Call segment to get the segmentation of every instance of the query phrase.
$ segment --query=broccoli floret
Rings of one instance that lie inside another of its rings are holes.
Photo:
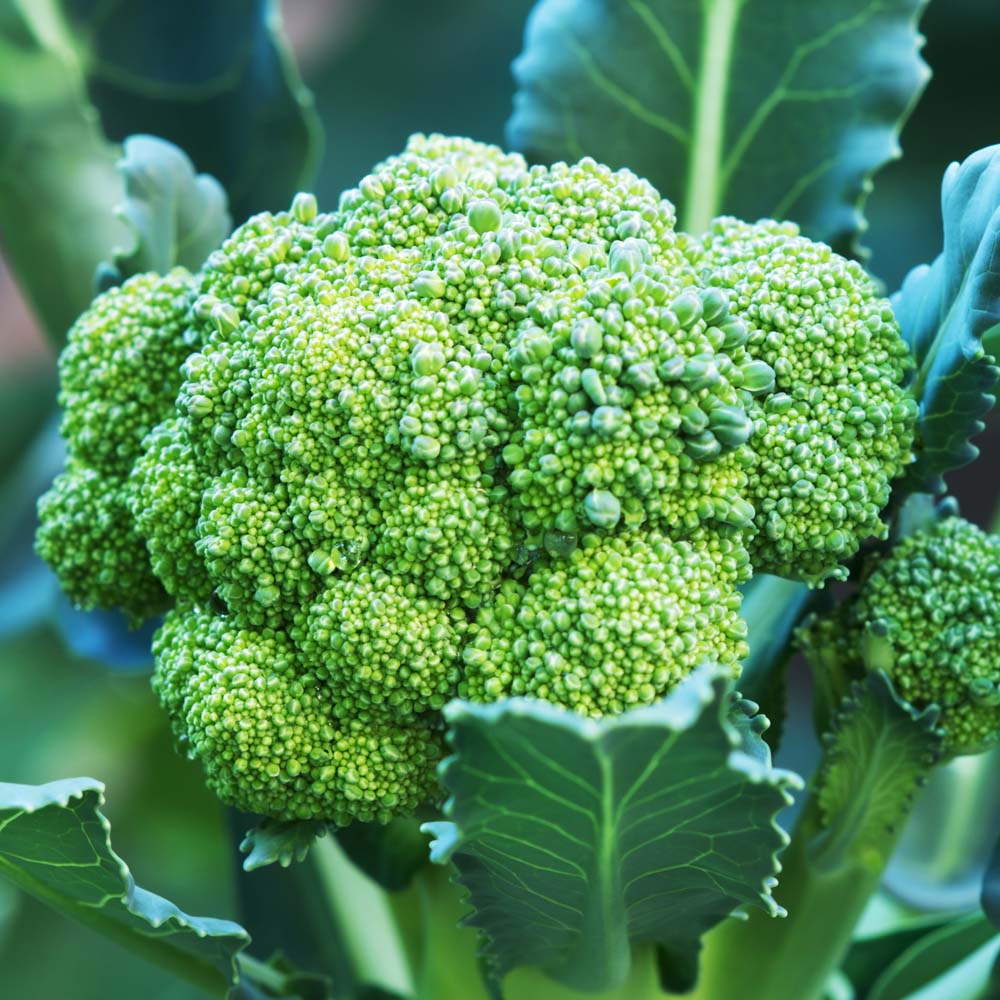
[[[483,701],[523,693],[593,716],[655,701],[705,659],[737,670],[746,648],[738,587],[755,566],[822,581],[879,526],[889,482],[909,459],[915,410],[901,384],[907,372],[905,349],[891,315],[859,268],[778,224],[721,223],[703,240],[676,233],[674,208],[645,179],[592,161],[529,167],[521,156],[465,139],[414,135],[403,152],[381,163],[326,214],[311,195],[297,195],[289,211],[257,215],[235,230],[160,320],[127,303],[125,334],[92,351],[137,384],[134,415],[108,426],[101,447],[120,460],[91,474],[88,497],[113,489],[135,558],[123,578],[147,565],[178,604],[158,635],[156,687],[180,738],[225,801],[278,817],[385,818],[435,794],[442,705],[457,694]],[[75,559],[67,583],[96,603],[124,603],[135,596],[100,590],[100,559],[61,556],[47,543],[50,559]],[[93,397],[118,413],[117,383],[92,379]],[[43,504],[42,539],[71,523]],[[67,423],[71,452],[85,425]],[[136,290],[172,280],[146,276]],[[137,365],[134,344],[152,359]]]
[[[121,608],[134,625],[165,610],[169,604],[164,588],[152,571],[144,538],[139,532],[126,503],[127,493],[120,482],[97,471],[71,462],[39,500],[38,511],[40,525],[36,538],[36,551],[55,571],[63,591],[81,609]]]
[[[121,608],[135,623],[165,610],[169,603],[162,584],[153,571],[144,541],[133,518],[128,478],[148,432],[172,411],[181,379],[180,367],[193,345],[186,325],[193,278],[180,267],[165,276],[138,275],[100,295],[72,327],[59,361],[60,401],[64,413],[61,430],[67,446],[68,468],[39,503],[40,527],[36,541],[37,552],[54,568],[66,593],[80,608]]]
[[[285,819],[327,818],[335,822],[385,820],[395,811],[410,811],[432,795],[435,763],[441,756],[439,725],[433,720],[417,720],[402,726],[390,716],[337,718],[333,693],[321,677],[302,664],[301,655],[284,633],[267,628],[252,630],[211,612],[172,610],[153,640],[157,666],[152,683],[170,717],[176,736],[189,755],[203,762],[208,783],[222,800],[244,810]]]
[[[886,529],[879,516],[889,499],[890,483],[911,459],[917,405],[902,385],[913,364],[887,300],[881,297],[861,266],[832,252],[829,247],[801,237],[793,224],[768,221],[752,224],[721,217],[691,256],[709,285],[727,290],[731,310],[748,328],[747,352],[770,365],[775,374],[774,390],[751,409],[754,431],[750,450],[755,457],[745,497],[755,507],[758,532],[751,545],[755,569],[817,584],[828,578],[846,579],[843,563],[867,536],[884,537]]]
[[[489,605],[481,609],[464,652],[465,679],[459,693],[477,702],[513,695],[535,696],[566,706],[582,714],[598,716],[653,702],[706,659],[728,666],[738,675],[740,659],[747,655],[745,623],[738,616],[740,597],[735,585],[749,576],[749,559],[739,539],[708,531],[678,542],[652,531],[623,533],[607,537],[588,534],[567,558],[550,558],[536,564],[525,584],[507,580]]]
[[[951,754],[977,753],[1000,740],[1000,663],[996,654],[1000,643],[1000,540],[958,516],[949,516],[904,538],[875,564],[855,595],[832,615],[815,622],[803,637],[822,670],[832,657],[849,670],[884,670],[901,695],[918,708],[938,704],[946,749]]]

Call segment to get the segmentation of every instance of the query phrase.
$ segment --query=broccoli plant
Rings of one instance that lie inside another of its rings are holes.
[[[889,936],[875,962],[859,930],[919,789],[935,766],[1000,744],[1000,541],[960,516],[942,477],[973,458],[998,372],[991,354],[1000,324],[1000,146],[951,167],[943,184],[944,251],[889,297],[860,260],[861,203],[925,77],[914,22],[919,2],[835,3],[814,18],[792,0],[761,2],[788,29],[763,42],[745,3],[629,4],[541,0],[528,25],[509,151],[487,141],[418,132],[328,206],[303,191],[232,228],[216,187],[175,150],[148,138],[125,146],[126,206],[136,245],[99,269],[101,290],[70,327],[58,364],[66,466],[39,501],[36,548],[79,610],[120,610],[134,627],[154,621],[152,685],[178,747],[224,804],[248,815],[244,867],[315,866],[307,893],[324,895],[336,961],[312,974],[246,948],[255,927],[189,916],[135,885],[109,842],[100,785],[86,778],[42,786],[0,785],[0,874],[218,995],[460,1000],[567,998],[906,997],[995,937],[979,914]],[[772,762],[781,740],[766,712],[812,716],[824,749],[812,775]],[[816,702],[782,704],[783,669],[793,648],[807,655]],[[928,959],[943,928],[952,934],[945,964]],[[984,978],[954,997],[993,996]]]

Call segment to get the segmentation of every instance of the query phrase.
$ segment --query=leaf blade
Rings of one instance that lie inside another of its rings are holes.
[[[104,799],[104,786],[90,778],[74,778],[37,786],[0,783],[0,875],[41,901],[170,970],[215,996],[225,997],[237,980],[236,956],[250,942],[246,930],[227,920],[189,916],[167,900],[135,885],[127,866],[110,845],[110,825],[100,809]]]
[[[944,239],[943,250],[932,263],[912,269],[891,301],[904,336],[916,359],[917,369],[912,386],[920,408],[918,458],[906,476],[918,488],[943,489],[942,474],[975,460],[979,449],[968,440],[984,428],[982,419],[994,404],[998,370],[986,347],[995,349],[1000,327],[1000,145],[978,150],[960,164],[952,163],[944,174],[941,198]]]
[[[861,208],[875,170],[899,155],[898,132],[930,74],[918,54],[921,40],[915,26],[926,0],[840,0],[819,6],[790,0],[708,0],[700,5],[676,0],[540,0],[528,20],[523,51],[513,66],[519,88],[508,130],[509,143],[537,161],[572,160],[588,154],[615,167],[627,166],[649,179],[678,206],[683,228],[700,234],[714,215],[727,213],[750,219],[766,216],[795,219],[810,236],[847,249],[864,226]]]
[[[475,909],[468,922],[484,931],[499,975],[521,964],[537,965],[567,986],[598,990],[619,987],[629,973],[632,941],[662,942],[674,955],[696,953],[699,934],[744,903],[780,912],[770,895],[776,869],[774,856],[787,840],[773,820],[798,785],[797,776],[773,769],[755,723],[739,707],[730,715],[731,692],[719,668],[703,667],[658,705],[611,719],[588,720],[542,702],[518,698],[488,706],[456,702],[447,710],[456,752],[443,767],[443,782],[451,796],[446,811],[450,821],[426,826],[436,836],[431,859],[454,861]],[[702,850],[708,839],[725,847]]]

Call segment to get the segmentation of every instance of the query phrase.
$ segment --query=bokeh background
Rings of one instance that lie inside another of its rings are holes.
[[[302,938],[292,947],[287,928],[268,921],[265,899],[273,891],[304,900],[310,890],[288,873],[241,873],[232,849],[246,821],[226,813],[203,788],[197,769],[177,756],[148,684],[147,635],[121,635],[109,649],[106,617],[76,615],[59,599],[52,579],[31,553],[35,498],[47,485],[59,460],[55,423],[55,358],[39,323],[0,257],[0,527],[0,780],[35,784],[77,773],[95,776],[107,783],[116,848],[129,861],[139,883],[168,897],[190,912],[255,919],[259,951],[295,947],[298,962],[323,961],[322,942]],[[285,29],[327,137],[313,184],[322,208],[334,205],[341,189],[354,185],[374,162],[400,149],[411,131],[445,131],[501,143],[514,91],[508,65],[519,51],[530,0],[284,0]],[[935,74],[901,137],[905,157],[879,173],[868,208],[870,268],[893,291],[909,268],[936,255],[941,243],[939,196],[941,175],[948,163],[1000,140],[1000,91],[995,54],[1000,48],[1000,5],[982,0],[935,0],[924,17],[925,55]],[[194,1000],[192,990],[24,898],[0,881],[0,964],[3,995],[22,1000],[63,997],[73,1000]],[[1000,775],[995,757],[932,788],[921,808],[930,816],[952,816],[953,833],[911,834],[892,878],[894,888],[932,906],[965,902],[976,876],[967,854],[977,824],[959,821],[971,802],[997,810]],[[978,441],[985,455],[973,468],[952,474],[950,484],[967,515],[985,525],[992,523],[1000,479],[1000,421],[995,418]],[[164,4],[164,53],[182,53],[187,3]],[[808,732],[791,729],[782,754],[801,766],[810,760]],[[143,128],[183,143],[183,123],[166,111]],[[792,695],[807,698],[808,682],[797,672]],[[115,121],[104,121],[110,137],[117,140]],[[213,164],[196,160],[198,169],[212,172]]]

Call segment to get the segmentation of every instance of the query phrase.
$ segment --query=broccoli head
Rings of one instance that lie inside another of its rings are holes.
[[[953,755],[979,752],[1000,740],[1000,662],[996,656],[1000,637],[1000,539],[958,516],[948,516],[904,538],[876,563],[855,594],[832,615],[815,621],[804,635],[807,648],[812,649],[819,669],[833,660],[854,674],[863,669],[885,671],[903,697],[921,709],[933,704],[940,708],[939,723],[945,734],[945,751]]]
[[[703,239],[676,232],[674,208],[643,178],[592,161],[529,167],[520,155],[465,139],[417,135],[324,213],[311,195],[297,195],[289,211],[258,214],[236,229],[192,279],[146,277],[98,300],[77,324],[84,331],[116,321],[116,334],[89,351],[66,349],[63,379],[122,418],[101,430],[100,456],[82,443],[74,460],[96,470],[86,498],[111,487],[128,537],[109,535],[96,517],[87,527],[88,548],[62,566],[54,545],[41,544],[73,594],[116,605],[123,597],[98,586],[130,537],[161,599],[176,603],[156,639],[156,687],[182,743],[226,802],[281,818],[386,818],[434,794],[443,704],[456,695],[485,701],[523,693],[594,717],[657,700],[704,659],[738,672],[746,647],[738,587],[756,567],[822,583],[880,526],[889,483],[910,459],[915,409],[904,387],[908,356],[888,306],[858,267],[780,224],[721,221]],[[79,516],[61,499],[41,505],[43,540]],[[97,416],[66,423],[71,455]],[[139,292],[177,282],[176,309]],[[87,366],[100,363],[121,378],[90,379]]]

